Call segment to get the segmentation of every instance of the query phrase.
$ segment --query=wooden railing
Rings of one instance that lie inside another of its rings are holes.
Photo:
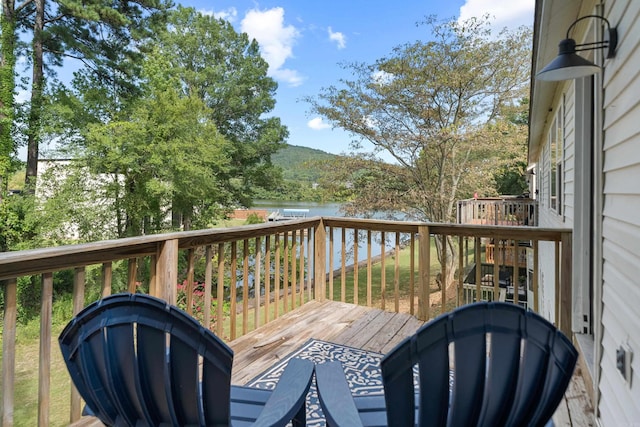
[[[457,210],[457,223],[462,224],[495,225],[528,226],[535,226],[538,224],[537,213],[537,201],[532,199],[511,197],[512,198],[494,198],[470,199],[458,201]]]
[[[514,265],[514,263],[521,267],[527,267],[527,247],[523,246],[514,246],[513,242],[501,241],[499,242],[488,242],[485,246],[485,257],[487,263],[498,264]],[[515,259],[515,255],[517,252],[517,259]]]
[[[16,343],[18,339],[18,281],[40,284],[40,342],[38,358],[38,387],[37,423],[42,426],[49,425],[52,359],[60,358],[55,341],[52,317],[55,291],[54,285],[72,287],[73,311],[64,322],[93,300],[119,291],[146,292],[182,307],[224,339],[231,340],[272,320],[312,299],[329,299],[413,314],[424,321],[463,303],[464,276],[473,264],[483,262],[483,241],[526,241],[532,247],[534,262],[532,278],[533,304],[529,301],[529,308],[538,310],[538,242],[554,242],[556,267],[555,288],[555,322],[566,333],[570,333],[571,230],[465,225],[315,217],[304,219],[230,228],[173,233],[27,251],[0,253],[0,275],[4,292],[4,314],[2,326],[2,425],[13,425],[16,382]],[[68,420],[74,421],[80,418],[81,403],[79,395],[73,389]],[[442,268],[436,260],[435,241],[446,242]],[[499,291],[500,263],[494,263],[494,290]],[[72,284],[59,284],[61,271],[67,271]],[[518,304],[518,279],[514,277],[514,302]],[[478,296],[487,282],[477,277]],[[66,375],[55,375],[54,381],[70,381]]]

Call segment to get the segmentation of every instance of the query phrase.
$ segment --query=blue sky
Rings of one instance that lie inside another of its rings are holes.
[[[184,6],[191,6],[204,13],[228,19],[238,31],[246,32],[260,43],[262,54],[269,64],[269,73],[279,84],[276,96],[276,107],[272,114],[279,117],[289,130],[288,144],[310,147],[337,154],[349,151],[350,136],[340,130],[332,129],[318,117],[310,115],[310,106],[301,98],[316,95],[322,87],[338,84],[340,78],[350,78],[349,74],[340,67],[340,63],[360,62],[371,63],[390,54],[395,46],[429,38],[427,26],[416,26],[424,17],[433,14],[443,19],[450,18],[460,19],[487,14],[495,18],[494,25],[499,28],[533,24],[534,0],[385,0],[325,0],[321,1],[299,0],[176,0]]]
[[[200,12],[229,20],[238,31],[246,32],[260,43],[262,54],[269,64],[269,73],[278,83],[276,106],[272,114],[279,117],[289,130],[288,144],[310,147],[337,154],[349,152],[350,135],[338,129],[332,129],[319,117],[310,115],[310,106],[301,98],[318,95],[320,88],[339,84],[339,78],[349,79],[350,75],[338,64],[357,62],[371,63],[390,54],[395,46],[418,40],[429,40],[428,27],[415,25],[430,14],[442,19],[461,19],[488,14],[493,17],[496,30],[505,27],[515,28],[520,25],[532,25],[535,0],[326,0],[319,1],[302,0],[175,0],[184,6],[193,7]],[[28,91],[18,93],[18,101],[27,99]],[[20,159],[26,160],[26,148],[19,150]],[[65,72],[70,75],[71,68],[66,66],[60,76],[63,80]],[[48,147],[44,144],[40,149],[46,152]]]

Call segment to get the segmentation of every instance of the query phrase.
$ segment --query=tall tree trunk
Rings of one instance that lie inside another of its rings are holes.
[[[8,175],[11,168],[11,156],[15,150],[14,143],[12,139],[12,130],[14,115],[14,105],[13,94],[15,86],[15,51],[16,37],[15,30],[16,26],[13,0],[0,0],[0,201],[1,203],[6,190]]]
[[[41,125],[40,120],[41,114],[44,82],[43,63],[43,34],[44,24],[45,0],[35,0],[36,10],[34,22],[33,55],[34,62],[33,66],[31,104],[27,133],[28,139],[26,177],[26,187],[27,191],[33,193],[35,189],[37,174],[39,152],[40,130]]]

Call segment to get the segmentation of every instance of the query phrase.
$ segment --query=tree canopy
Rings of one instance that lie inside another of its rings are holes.
[[[488,19],[474,19],[461,23],[455,21],[439,22],[432,17],[421,24],[431,27],[431,39],[398,46],[390,55],[371,64],[353,63],[343,65],[352,73],[353,78],[323,89],[319,95],[307,99],[314,112],[353,135],[353,148],[372,147],[371,154],[355,156],[332,165],[334,169],[342,172],[341,182],[348,183],[352,198],[347,210],[355,215],[380,211],[400,211],[419,220],[448,221],[453,219],[456,199],[476,191],[487,193],[493,190],[493,171],[504,162],[511,159],[516,148],[522,131],[506,114],[526,94],[529,72],[529,49],[530,31],[524,28],[514,31],[505,30],[496,36],[491,33]],[[377,160],[375,155],[384,152],[394,160],[391,165]],[[336,181],[335,171],[331,180]]]
[[[50,195],[48,203],[60,213],[50,220],[64,230],[63,223],[101,224],[102,236],[80,227],[81,235],[90,239],[128,236],[179,228],[205,227],[211,225],[233,207],[250,205],[254,188],[271,186],[281,180],[281,173],[270,163],[270,156],[284,145],[287,131],[277,118],[264,116],[273,109],[276,84],[267,74],[267,63],[260,57],[258,45],[244,34],[236,32],[228,22],[203,15],[190,8],[179,7],[166,14],[166,25],[155,26],[153,36],[138,44],[139,55],[127,70],[123,84],[94,72],[77,71],[69,88],[59,83],[45,91],[41,130],[44,140],[54,141],[63,157],[75,160],[54,173],[65,178],[69,185],[62,186],[54,180],[41,181],[42,192]],[[125,76],[119,70],[108,69],[112,76]],[[94,216],[102,211],[103,221]],[[89,200],[78,200],[83,193]]]
[[[453,222],[457,200],[477,192],[483,194],[495,192],[495,174],[498,169],[514,161],[526,134],[521,125],[513,120],[512,113],[526,92],[530,70],[530,30],[526,28],[491,34],[489,18],[438,22],[433,16],[421,24],[430,27],[431,39],[397,46],[389,56],[378,60],[374,64],[352,63],[343,65],[354,77],[340,81],[339,85],[323,88],[318,96],[307,98],[313,111],[353,136],[352,149],[373,147],[371,152],[340,159],[332,164],[329,185],[337,186],[334,190],[351,198],[344,208],[349,215],[370,216],[381,212],[394,213],[402,212],[405,217],[423,221]],[[440,263],[447,263],[445,283],[451,283],[455,272],[456,258],[452,239],[435,239]],[[384,162],[375,157],[382,151],[392,158],[393,162]],[[449,256],[442,256],[446,247]]]

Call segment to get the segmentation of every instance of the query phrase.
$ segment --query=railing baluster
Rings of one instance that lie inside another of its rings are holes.
[[[291,280],[291,310],[295,309],[296,305],[297,287],[297,258],[298,254],[297,245],[297,234],[295,229],[291,236],[291,258],[290,256],[291,268],[290,276]]]
[[[280,258],[281,254],[281,242],[279,234],[275,234],[275,263],[274,270],[275,268],[274,285],[274,301],[275,305],[274,312],[274,318],[279,318],[280,294],[281,271],[280,273],[281,262]]]
[[[271,288],[271,236],[267,235],[265,238],[265,247],[264,268],[265,272],[264,276],[265,280],[265,301],[264,320],[264,324],[268,323],[270,318]]]
[[[304,304],[305,277],[305,251],[304,238],[305,230],[299,230],[299,274],[299,289],[300,293],[299,298],[299,304],[300,306]]]
[[[396,231],[395,248],[395,252],[394,275],[394,304],[395,312],[398,313],[400,312],[400,254],[400,233]]]
[[[112,262],[109,261],[102,264],[102,285],[101,294],[102,298],[111,295],[112,291]]]
[[[242,316],[243,322],[242,331],[244,335],[248,333],[248,312],[249,290],[249,240],[246,238],[243,242],[243,306],[243,312]]]
[[[359,231],[356,227],[354,230],[354,234],[353,265],[353,303],[357,305],[359,303],[359,299],[358,278],[359,271],[358,268],[358,261],[359,261],[358,257],[359,239],[358,240]]]
[[[149,290],[150,295],[154,296],[158,296],[158,282],[156,272],[157,262],[155,254],[150,256]]]
[[[127,282],[128,286],[128,293],[136,293],[137,283],[136,284],[137,268],[138,262],[137,258],[128,258],[128,278]]]
[[[230,336],[231,340],[235,339],[237,335],[237,263],[237,241],[232,241],[230,251],[231,251],[230,276],[231,274],[230,283],[230,315],[231,319],[230,324]],[[218,257],[224,256],[224,250],[221,250],[221,246],[219,244]]]
[[[224,286],[225,266],[224,243],[218,243],[218,263],[217,272],[218,274],[216,290],[216,329],[218,336],[223,337],[224,325]],[[234,311],[231,315],[232,330],[235,335],[235,321],[236,315]],[[231,289],[233,289],[233,308],[235,311],[235,280],[230,285]],[[234,257],[234,263],[235,261],[235,256]],[[208,305],[210,311],[210,304],[209,306]]]
[[[38,406],[38,426],[49,426],[50,389],[51,346],[52,328],[52,324],[51,320],[52,312],[53,282],[53,273],[49,272],[42,275],[42,291],[41,302],[40,325],[39,369]]]
[[[499,261],[501,257],[503,265],[505,264],[505,257],[506,251],[505,244],[502,245],[502,249],[500,249],[500,242],[503,241],[499,238],[494,238],[494,251],[493,273],[494,295],[497,290],[499,293],[500,265]],[[507,292],[508,288],[505,288],[505,293]],[[502,254],[502,256],[499,255]]]
[[[328,267],[329,273],[329,298],[332,302],[334,299],[334,228],[329,226],[329,269]]]
[[[85,283],[86,275],[84,267],[79,267],[74,269],[73,296],[73,306],[72,310],[74,316],[78,314],[84,307],[85,291]],[[71,382],[70,413],[70,422],[72,423],[80,419],[81,415],[81,397],[75,386]]]
[[[479,301],[481,296],[482,276],[482,271],[481,248],[481,237],[475,237],[474,246],[474,255],[476,266],[475,272],[476,294],[475,301]],[[468,302],[474,302],[473,300]]]
[[[16,329],[17,321],[17,279],[13,278],[3,282],[4,292],[4,310],[2,340],[2,408],[2,426],[13,426],[15,382]]]
[[[213,268],[212,261],[212,245],[207,245],[205,249],[205,270],[204,293],[204,308],[203,319],[204,325],[207,329],[211,329],[212,283]],[[218,300],[217,305],[222,304],[222,301]],[[215,332],[219,335],[221,333]]]
[[[462,236],[458,236],[458,247],[459,251],[458,260],[458,288],[456,301],[455,306],[458,307],[462,305],[463,289],[464,278],[465,274],[464,265],[464,257],[465,247],[464,243],[467,243],[467,238]],[[466,247],[468,251],[468,243]]]
[[[386,252],[386,234],[383,230],[381,233],[381,278],[380,276],[381,284],[381,309],[384,310],[386,309],[386,268],[385,264]]]
[[[410,268],[409,284],[410,306],[410,314],[414,316],[415,310],[415,249],[415,234],[410,232]]]
[[[284,313],[288,313],[289,285],[289,236],[288,232],[284,232],[283,238],[284,246],[284,250],[283,267],[284,271],[283,278],[283,309]]]
[[[513,254],[514,254],[512,262],[512,280],[514,291],[514,304],[519,304],[519,251],[518,240],[512,240],[513,244]]]
[[[448,278],[447,263],[448,261],[447,256],[448,238],[446,234],[440,234],[442,250],[441,248],[442,255],[441,276],[442,274],[441,283],[441,314],[445,312],[446,308],[447,295],[446,291],[448,284]]]
[[[534,239],[533,244],[533,285],[534,311],[539,314],[539,305],[538,272],[539,250],[539,241]]]
[[[372,306],[372,234],[371,230],[367,230],[367,306],[370,307]]]
[[[346,302],[346,228],[342,226],[341,231],[341,297],[340,302]]]
[[[314,244],[312,238],[314,234],[314,228],[307,228],[307,240],[306,238],[307,245],[307,286],[307,301],[313,300],[313,286],[314,278],[313,276],[315,272],[314,269],[316,259],[315,257],[314,248]]]
[[[191,247],[187,252],[187,267],[186,290],[185,288],[186,296],[186,312],[193,316],[193,304],[194,282],[194,268],[195,250]]]
[[[262,291],[261,284],[261,238],[256,236],[255,243],[255,251],[254,280],[254,329],[258,329],[260,322],[261,289]]]

